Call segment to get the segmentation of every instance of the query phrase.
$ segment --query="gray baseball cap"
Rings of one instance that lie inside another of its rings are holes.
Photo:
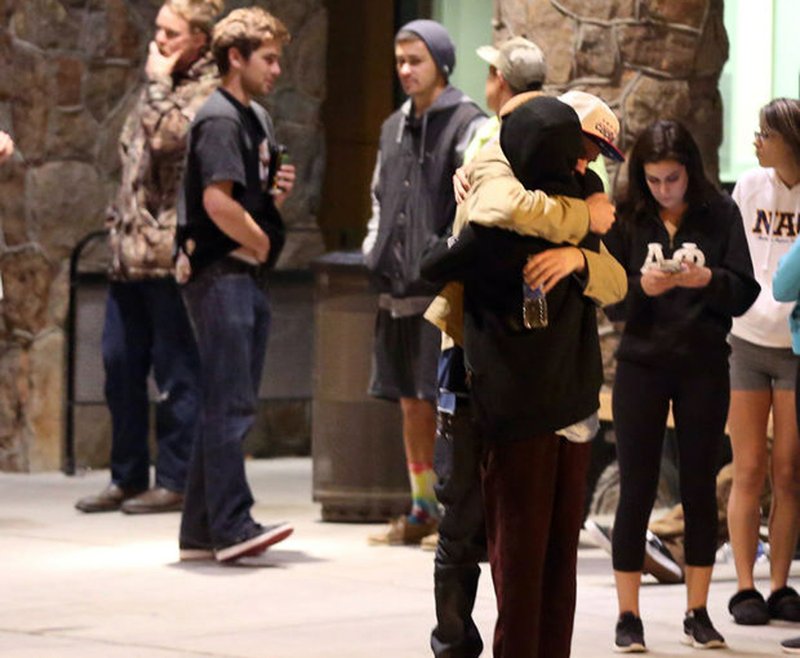
[[[482,46],[477,49],[478,56],[501,72],[510,86],[519,91],[527,89],[532,83],[543,83],[546,76],[546,64],[543,52],[535,43],[522,37],[514,37],[496,46]]]

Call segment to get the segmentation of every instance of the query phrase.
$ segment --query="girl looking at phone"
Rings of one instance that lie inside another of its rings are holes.
[[[639,593],[647,524],[656,496],[663,441],[671,403],[679,451],[680,492],[686,520],[686,567],[687,601],[683,641],[696,647],[709,648],[726,645],[705,611],[717,541],[715,474],[729,404],[728,347],[726,340],[732,318],[745,312],[758,295],[739,211],[731,199],[717,190],[707,179],[695,140],[679,122],[659,121],[645,129],[633,146],[628,165],[629,187],[618,209],[618,221],[603,239],[608,249],[627,271],[629,288],[626,300],[606,311],[611,320],[626,321],[618,350],[612,406],[620,474],[620,497],[615,519],[612,552],[620,616],[616,627],[615,650],[629,652],[646,650],[639,608]],[[663,258],[680,262],[676,272],[653,266],[652,246],[659,245]]]

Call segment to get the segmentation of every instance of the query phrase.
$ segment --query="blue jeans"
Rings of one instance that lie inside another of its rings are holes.
[[[112,420],[111,478],[113,482],[123,488],[144,489],[148,487],[150,459],[148,444],[149,403],[147,389],[147,378],[151,368],[160,394],[156,409],[156,431],[158,450],[156,461],[156,484],[177,492],[183,492],[199,406],[199,361],[189,320],[176,283],[170,278],[127,282],[112,282],[108,293],[102,343],[102,352],[106,376],[105,393]]]
[[[184,296],[196,335],[200,354],[202,398],[198,439],[192,452],[180,531],[181,546],[202,548],[219,548],[239,542],[252,531],[254,524],[250,511],[254,501],[246,479],[242,443],[254,421],[271,317],[268,297],[256,279],[248,273],[232,270],[235,266],[226,257],[202,270],[184,289]]]

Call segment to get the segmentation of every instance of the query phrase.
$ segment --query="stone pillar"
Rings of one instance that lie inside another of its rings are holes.
[[[67,311],[69,253],[81,237],[102,227],[106,207],[119,182],[118,137],[123,122],[140,88],[143,64],[160,0],[106,0],[101,3],[71,0],[0,0],[0,128],[13,133],[19,156],[0,170],[0,265],[6,296],[0,304],[0,470],[38,470],[59,468],[63,423],[64,321]],[[289,239],[279,267],[297,269],[324,251],[316,220],[324,166],[323,135],[318,114],[325,95],[325,66],[327,15],[322,0],[227,0],[227,9],[258,3],[285,21],[294,39],[285,51],[284,72],[279,85],[267,104],[274,117],[279,138],[286,143],[299,172],[297,192],[284,209]]]
[[[543,48],[548,60],[548,85],[552,91],[579,88],[601,96],[615,110],[622,123],[621,146],[626,151],[644,127],[659,118],[677,119],[686,125],[699,143],[709,177],[718,178],[718,151],[722,136],[722,106],[718,86],[719,75],[728,56],[728,43],[723,21],[723,0],[495,0],[494,34],[496,42],[514,35],[528,36]],[[622,185],[617,168],[613,166],[611,173],[616,186]]]

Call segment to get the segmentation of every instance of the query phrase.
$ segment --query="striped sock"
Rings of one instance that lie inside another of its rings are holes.
[[[440,516],[439,507],[433,488],[436,481],[436,477],[431,463],[409,463],[409,473],[412,496],[412,509],[409,515],[409,521],[423,523],[431,519],[436,519]]]

